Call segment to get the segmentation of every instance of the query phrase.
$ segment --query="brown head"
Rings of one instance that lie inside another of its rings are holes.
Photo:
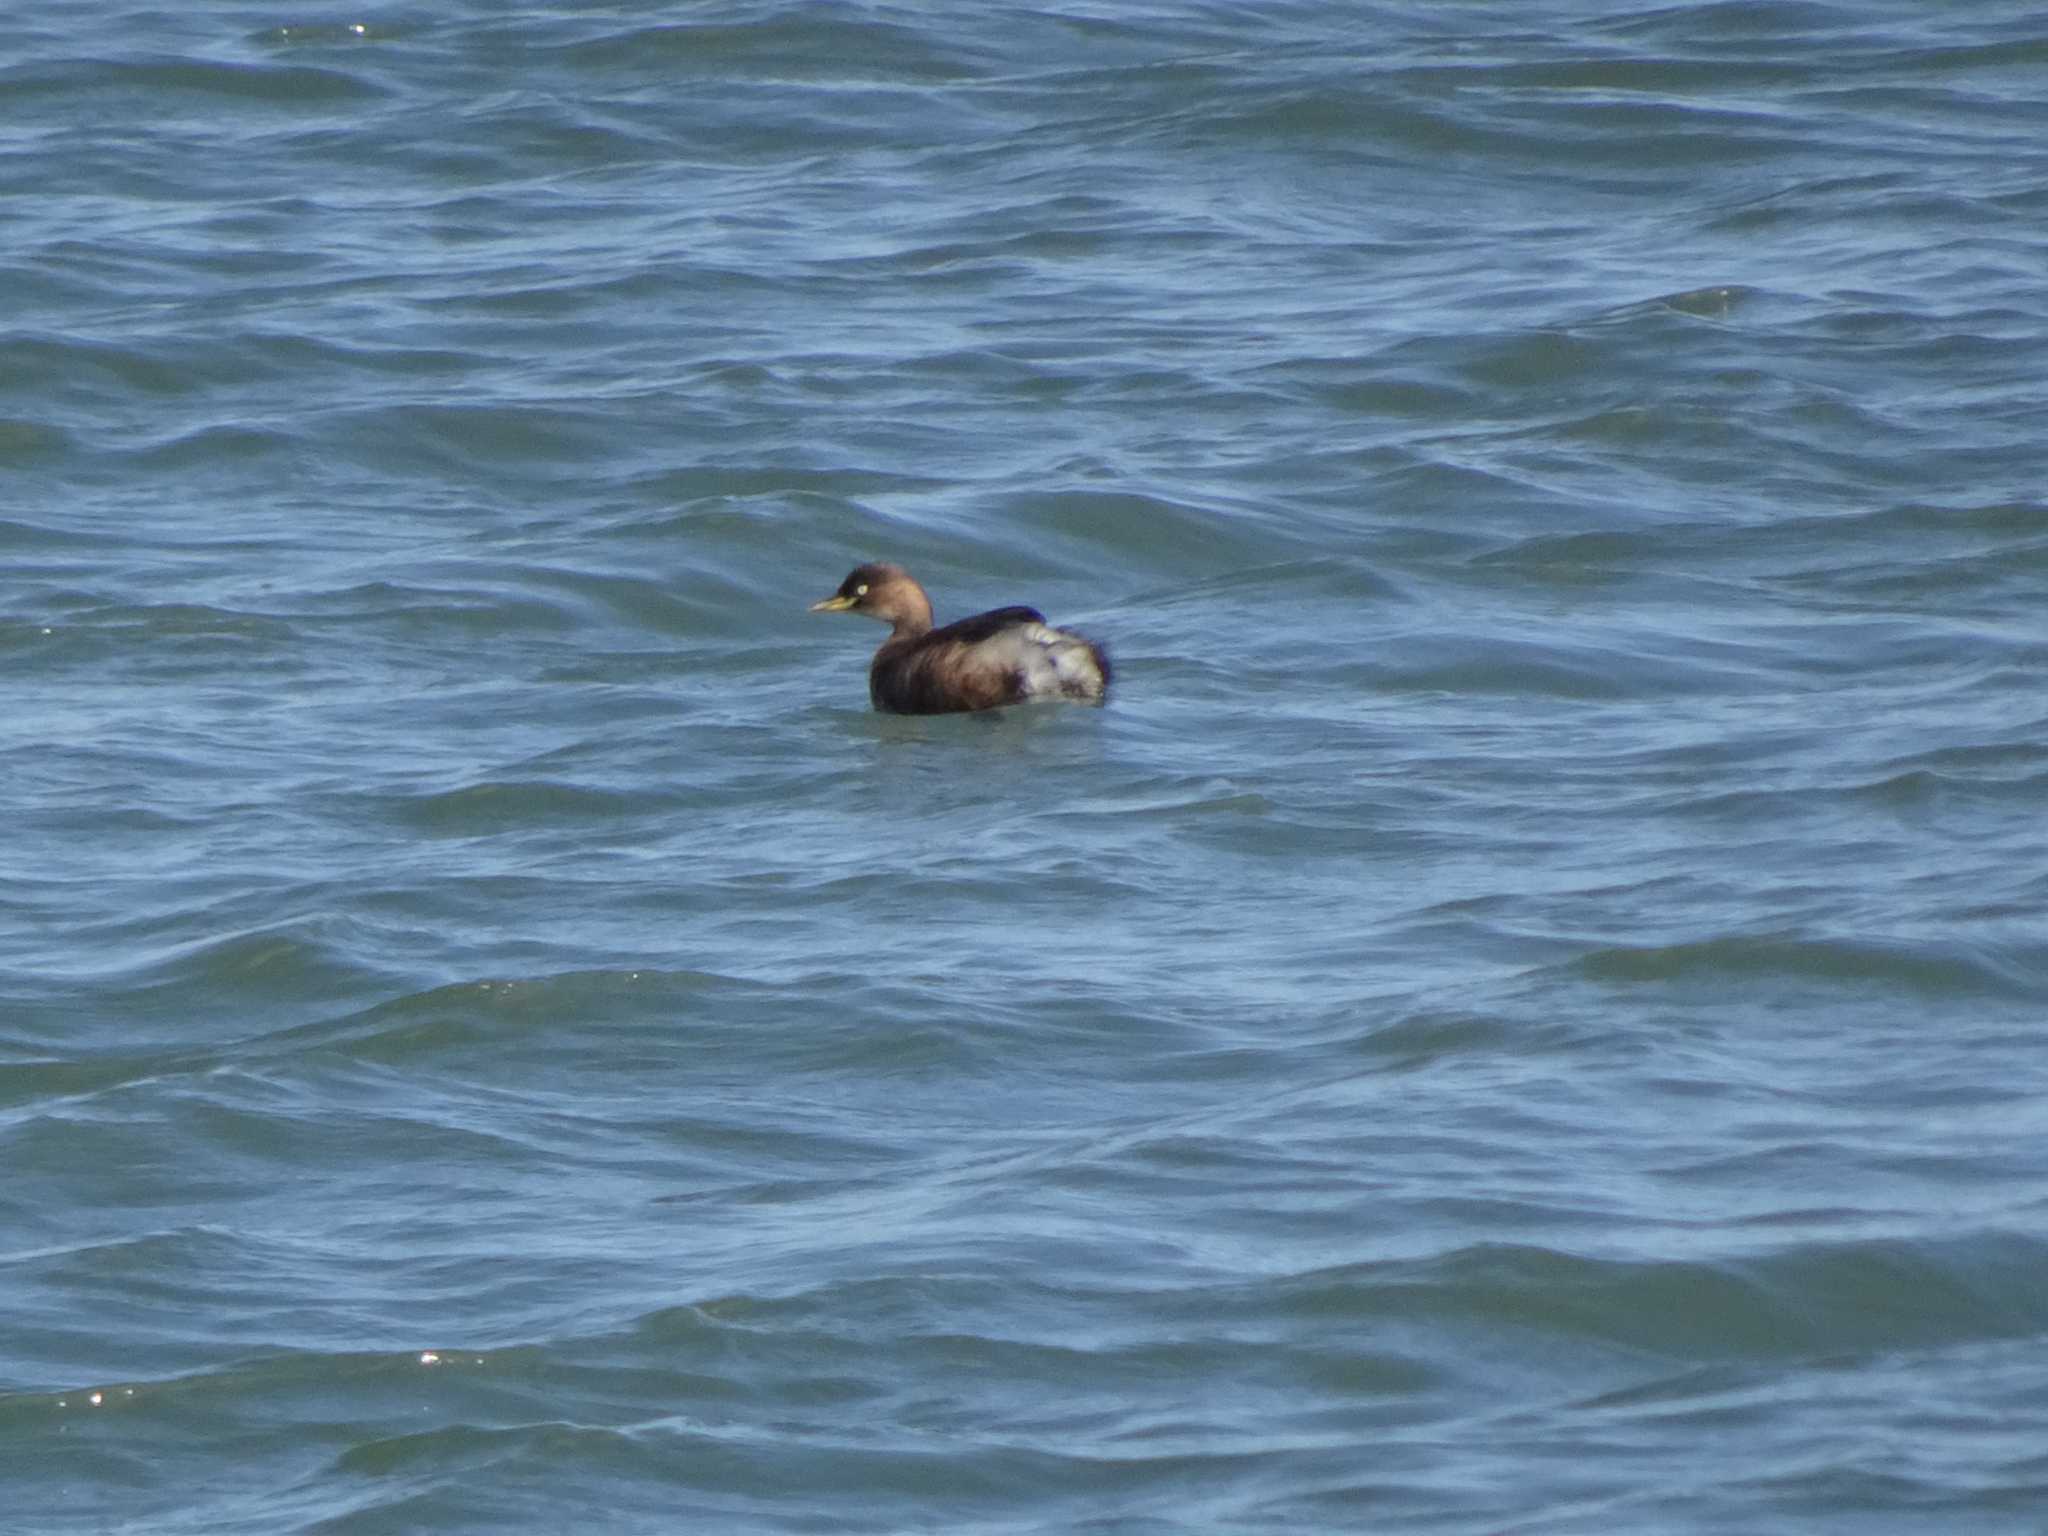
[[[884,563],[863,564],[850,573],[834,595],[810,606],[813,612],[852,612],[888,623],[896,636],[923,634],[931,629],[932,615],[929,599],[919,584],[902,567]]]

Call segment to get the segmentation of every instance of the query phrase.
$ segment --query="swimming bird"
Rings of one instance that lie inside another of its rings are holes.
[[[812,605],[811,612],[854,612],[890,624],[891,632],[875,653],[869,674],[871,699],[876,709],[903,714],[925,714],[986,709],[1047,699],[1103,701],[1112,674],[1103,649],[1082,635],[1050,626],[1038,610],[1024,605],[999,608],[934,629],[930,600],[922,587],[901,566],[870,562],[851,571],[834,595]]]

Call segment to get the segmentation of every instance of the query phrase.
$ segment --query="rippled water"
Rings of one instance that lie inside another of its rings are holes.
[[[1036,11],[808,4],[405,11],[46,8],[0,23],[0,292],[0,783],[0,1486],[22,1532],[2039,1530],[2048,1501],[2048,716],[2047,23],[2025,5],[1087,5]],[[862,558],[908,563],[948,617],[1024,600],[1107,641],[1119,671],[1110,707],[903,720],[866,709],[871,626],[804,612]]]

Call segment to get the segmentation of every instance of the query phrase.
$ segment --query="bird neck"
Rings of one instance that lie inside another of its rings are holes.
[[[891,640],[898,641],[915,638],[929,632],[933,626],[931,605],[925,593],[914,584],[908,583],[892,593]]]

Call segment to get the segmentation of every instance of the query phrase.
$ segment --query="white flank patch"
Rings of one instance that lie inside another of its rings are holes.
[[[1101,692],[1104,683],[1089,646],[1078,638],[1040,623],[1023,624],[1015,631],[1025,643],[1018,647],[1030,696],[1094,697]]]

